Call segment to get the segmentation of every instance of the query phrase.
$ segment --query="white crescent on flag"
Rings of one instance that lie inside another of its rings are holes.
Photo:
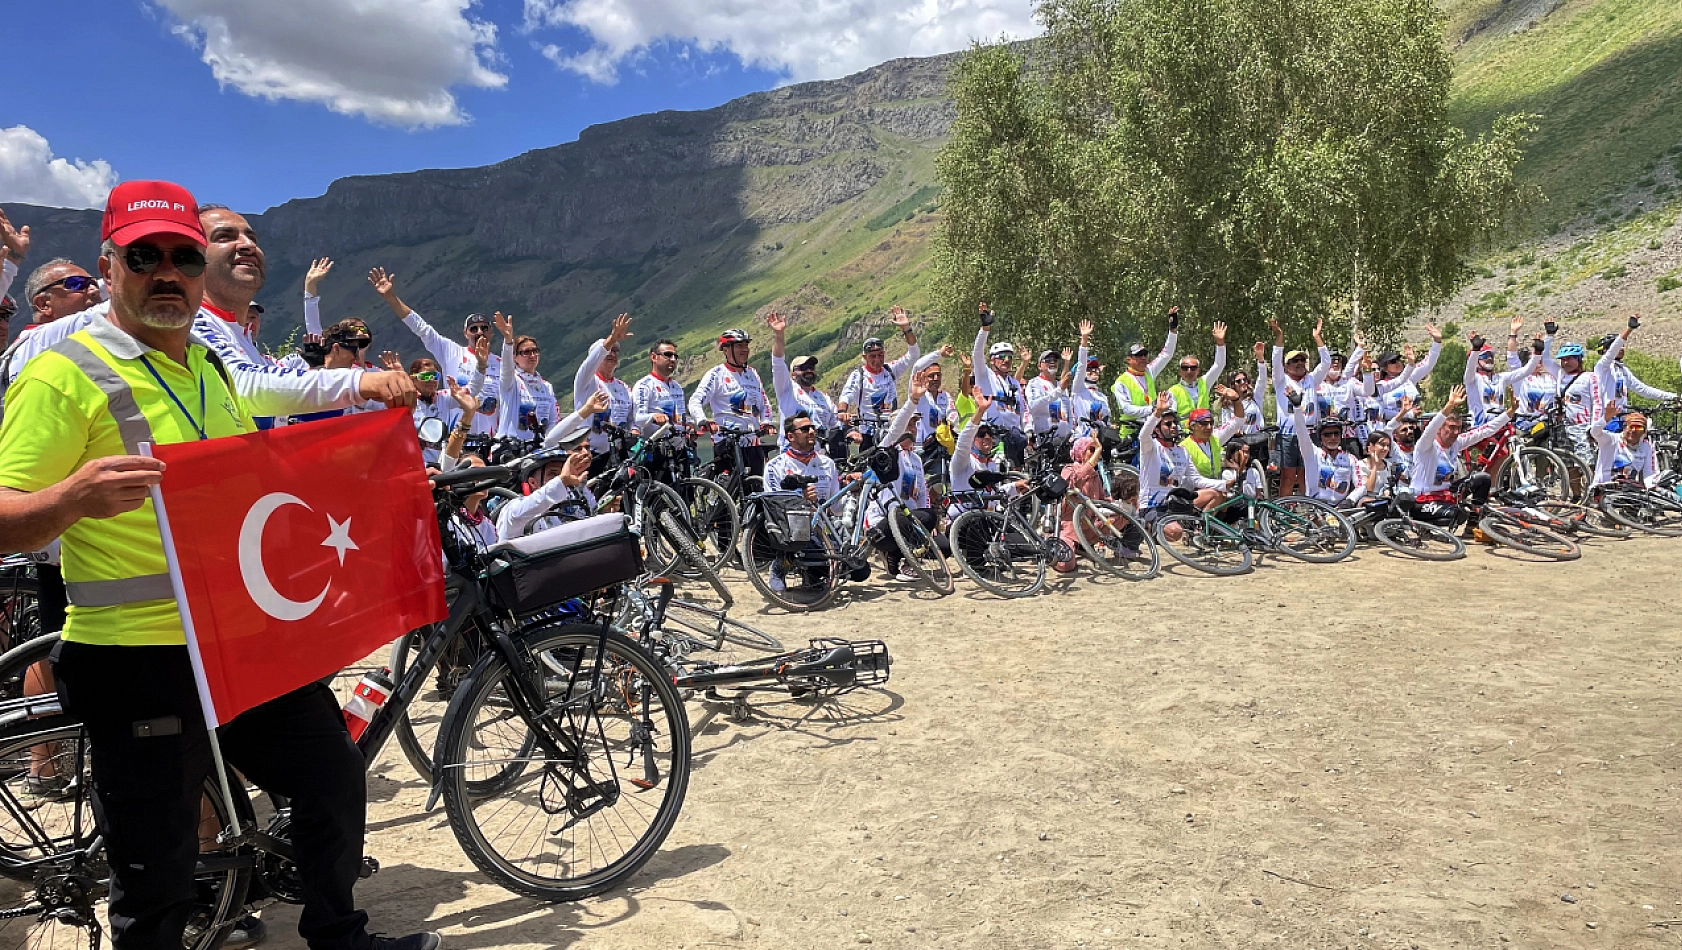
[[[239,567],[245,586],[254,603],[268,615],[278,620],[289,622],[301,620],[312,614],[325,599],[330,585],[323,587],[322,591],[309,601],[295,601],[282,596],[272,585],[262,560],[262,537],[267,521],[276,510],[287,505],[298,505],[312,511],[309,505],[291,494],[276,492],[263,496],[249,510],[243,521],[238,540]]]

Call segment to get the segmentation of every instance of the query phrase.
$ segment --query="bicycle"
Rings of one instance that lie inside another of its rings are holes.
[[[1187,566],[1216,576],[1232,576],[1250,571],[1260,551],[1285,555],[1310,563],[1332,563],[1348,557],[1355,547],[1355,530],[1346,517],[1335,508],[1313,499],[1297,496],[1263,500],[1241,493],[1206,510],[1174,511],[1156,521],[1156,540],[1171,556]],[[1178,541],[1168,537],[1178,533]]]
[[[1464,541],[1452,531],[1426,521],[1418,520],[1412,516],[1411,506],[1391,496],[1366,501],[1349,511],[1348,517],[1360,540],[1379,544],[1401,555],[1432,561],[1450,561],[1464,558],[1466,554]]]
[[[1028,597],[1042,590],[1050,564],[1074,560],[1073,550],[1059,536],[1057,515],[1061,501],[1068,492],[1068,483],[1042,463],[1025,480],[1024,490],[1010,493],[993,490],[1000,484],[1018,476],[1000,472],[978,472],[971,478],[980,488],[979,492],[954,492],[953,500],[972,506],[953,519],[949,529],[949,547],[965,575],[985,590],[1006,598]]]
[[[651,573],[664,574],[677,571],[680,576],[703,579],[729,602],[730,595],[716,574],[730,558],[740,529],[738,508],[723,487],[704,478],[672,478],[671,455],[679,451],[683,435],[667,424],[643,439],[616,427],[606,426],[613,441],[624,446],[625,462],[591,479],[590,487],[597,499],[597,513],[618,510],[632,518],[632,530],[645,538]],[[660,477],[664,473],[675,485]]]
[[[453,585],[449,619],[431,627],[393,690],[356,743],[367,762],[373,763],[450,643],[469,634],[481,640],[482,652],[450,701],[435,749],[435,795],[441,791],[452,830],[470,859],[489,877],[516,893],[542,900],[575,900],[611,889],[637,871],[654,854],[674,824],[688,786],[690,740],[687,717],[667,671],[639,646],[604,623],[585,624],[517,599],[520,549],[478,551],[460,521],[461,498],[510,480],[512,471],[488,466],[434,476],[435,504]],[[0,817],[0,873],[31,885],[28,895],[0,908],[0,927],[24,921],[26,942],[56,938],[97,947],[101,936],[95,904],[107,894],[102,842],[91,816],[85,737],[78,722],[60,710],[55,696],[0,702]],[[245,912],[247,887],[256,880],[277,899],[294,903],[303,899],[287,838],[290,816],[283,800],[266,826],[259,829],[243,785],[230,781],[226,797],[214,775],[206,781],[205,795],[223,828],[235,817],[241,830],[204,843],[197,873],[213,900],[195,915],[188,946],[210,950]],[[69,777],[57,801],[30,808],[24,802],[35,747],[50,745],[60,775]],[[616,539],[616,573],[594,573],[601,586],[581,592],[608,599],[630,579],[637,548],[634,540]],[[554,571],[577,552],[557,549],[528,561]],[[498,756],[491,732],[513,740]],[[377,862],[365,858],[364,875],[377,871]]]
[[[1671,537],[1682,536],[1682,500],[1677,497],[1676,487],[1682,476],[1673,471],[1667,471],[1660,476],[1654,487],[1648,487],[1637,481],[1615,481],[1593,486],[1587,500],[1593,503],[1596,509],[1625,529],[1646,534]]]

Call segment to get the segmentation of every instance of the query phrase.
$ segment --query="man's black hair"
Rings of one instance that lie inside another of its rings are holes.
[[[800,410],[784,419],[783,426],[785,434],[792,432],[798,422],[802,421],[811,422],[811,417],[808,411],[804,410]]]

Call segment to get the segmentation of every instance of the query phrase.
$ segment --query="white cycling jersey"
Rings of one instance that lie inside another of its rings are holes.
[[[1432,418],[1425,428],[1414,448],[1410,481],[1413,493],[1417,497],[1448,490],[1453,483],[1468,474],[1461,455],[1465,449],[1482,441],[1501,429],[1510,420],[1505,411],[1493,416],[1483,425],[1463,431],[1450,446],[1440,446],[1437,436],[1446,420],[1445,414],[1439,410]]]
[[[761,379],[752,367],[733,369],[725,363],[710,368],[702,377],[689,401],[689,414],[695,422],[710,420],[722,426],[751,432],[769,418],[769,406]],[[758,444],[757,435],[747,435],[743,444]]]
[[[840,428],[837,408],[827,393],[816,387],[806,389],[795,382],[785,359],[772,355],[773,385],[777,400],[778,423],[804,411],[819,429],[832,430]],[[786,436],[779,435],[781,447],[787,449]],[[820,452],[827,452],[827,447],[820,442],[818,447]]]
[[[592,420],[592,432],[589,439],[592,452],[599,454],[606,453],[610,447],[610,436],[600,428],[605,423],[622,428],[632,428],[635,424],[635,403],[629,387],[619,378],[605,379],[599,375],[599,369],[607,354],[606,340],[597,340],[592,346],[575,374],[573,400],[575,408],[583,406],[598,389],[605,389],[609,397],[609,407],[602,413],[596,414]],[[547,418],[552,419],[555,412],[551,409]]]
[[[1332,451],[1326,450],[1314,436],[1314,432],[1305,420],[1302,407],[1293,407],[1294,434],[1303,458],[1309,497],[1333,505],[1358,503],[1365,491],[1365,485],[1357,481],[1357,458],[1340,448]]]
[[[972,351],[972,361],[976,390],[993,400],[982,421],[997,427],[1001,426],[1018,432],[1022,431],[1025,400],[1020,382],[1012,375],[1001,376],[993,371],[988,364],[986,354],[988,348],[989,328],[983,326],[978,332]]]
[[[518,368],[514,361],[514,345],[506,340],[502,349],[503,370],[498,381],[498,419],[496,430],[498,434],[529,440],[540,439],[553,426],[557,416],[557,401],[551,384],[539,374],[527,372]]]
[[[1589,429],[1597,448],[1594,485],[1617,481],[1633,480],[1649,487],[1657,481],[1657,469],[1654,446],[1650,440],[1644,437],[1633,450],[1626,444],[1620,433],[1609,431],[1604,420],[1598,420]]]
[[[558,475],[522,498],[510,500],[498,511],[495,519],[498,541],[507,541],[592,514],[597,502],[587,486],[568,487]],[[562,508],[562,513],[551,514],[556,508]]]
[[[918,359],[921,349],[913,343],[903,356],[884,365],[882,371],[872,372],[862,365],[855,367],[848,375],[839,397],[839,405],[856,414],[858,426],[875,432],[887,423],[899,407],[898,382]]]
[[[1185,448],[1178,444],[1165,446],[1154,436],[1161,417],[1154,411],[1147,416],[1139,434],[1140,451],[1139,460],[1139,510],[1143,511],[1162,506],[1172,488],[1181,487],[1195,492],[1205,489],[1225,489],[1236,473],[1223,472],[1228,478],[1206,478],[1197,471]]]
[[[1304,408],[1304,416],[1311,425],[1318,421],[1320,412],[1318,401],[1313,396],[1329,371],[1329,348],[1323,346],[1318,348],[1318,361],[1313,370],[1299,379],[1291,377],[1284,369],[1284,350],[1282,346],[1274,345],[1271,351],[1276,418],[1280,420],[1281,436],[1294,434],[1294,423],[1289,408],[1291,394],[1300,395]]]
[[[810,455],[803,455],[787,450],[766,462],[764,477],[766,489],[773,492],[786,490],[782,487],[784,478],[791,475],[817,478],[814,484],[819,501],[824,501],[839,493],[841,487],[836,466],[831,458],[815,449]]]
[[[465,388],[469,386],[477,371],[477,357],[464,345],[441,335],[412,309],[403,319],[403,323],[414,333],[441,368],[456,384]],[[483,374],[480,391],[474,394],[482,400],[471,430],[473,434],[495,434],[499,415],[501,360],[496,352],[488,353],[487,368]]]
[[[1024,394],[1027,404],[1025,419],[1029,433],[1036,435],[1052,434],[1067,435],[1071,430],[1073,407],[1071,394],[1059,386],[1056,380],[1048,380],[1041,376],[1036,376],[1024,385]]]
[[[630,393],[633,406],[633,420],[639,429],[647,430],[652,424],[653,415],[662,414],[675,425],[685,422],[685,399],[682,384],[673,379],[663,379],[652,373],[646,375],[633,386]]]

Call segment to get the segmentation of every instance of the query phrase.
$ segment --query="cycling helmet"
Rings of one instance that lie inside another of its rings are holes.
[[[1594,345],[1597,352],[1605,352],[1617,338],[1617,335],[1609,333],[1604,335],[1596,341]]]
[[[1142,343],[1134,342],[1128,347],[1127,356],[1134,358],[1143,357],[1147,356],[1149,351]]]
[[[1561,359],[1565,358],[1574,357],[1581,359],[1585,356],[1585,349],[1581,344],[1573,343],[1568,343],[1561,346],[1557,352],[1557,357]]]
[[[747,333],[740,329],[732,328],[723,332],[718,339],[718,347],[721,349],[727,346],[738,343],[750,343],[751,339]]]
[[[1340,433],[1344,427],[1344,423],[1342,419],[1337,417],[1328,417],[1321,420],[1314,428],[1316,433],[1323,433],[1330,430],[1334,430]]]
[[[996,358],[1002,356],[1014,357],[1015,352],[1012,344],[1005,342],[1000,342],[992,345],[989,349],[988,354],[989,358]]]

